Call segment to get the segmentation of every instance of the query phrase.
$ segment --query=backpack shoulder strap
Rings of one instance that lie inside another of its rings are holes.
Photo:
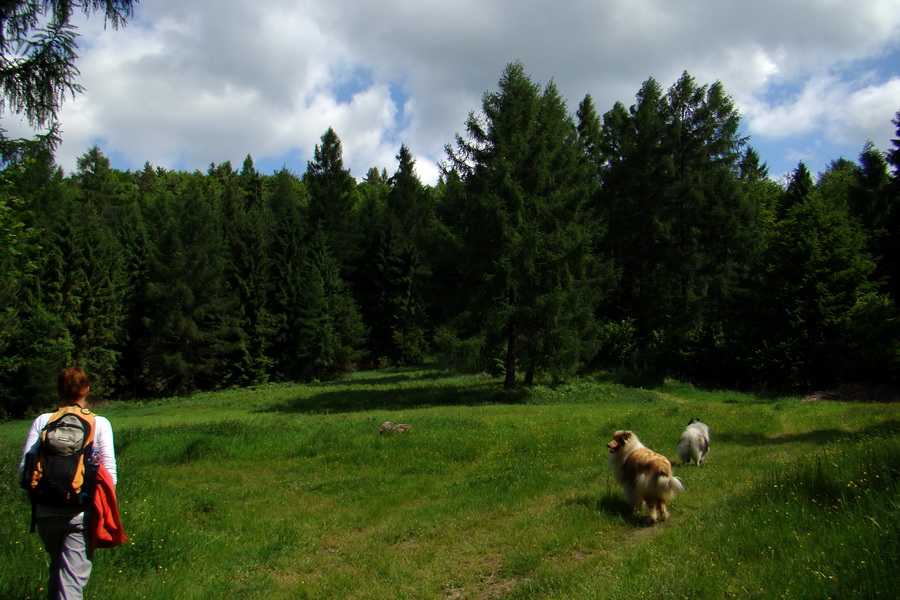
[[[88,422],[90,429],[87,440],[85,445],[94,441],[95,433],[95,415],[90,410],[79,405],[75,405],[71,408],[77,408],[76,414],[81,418]]]
[[[69,412],[69,407],[68,406],[64,407],[61,407],[51,414],[48,420],[47,425],[54,422]],[[47,427],[45,424],[45,429]]]

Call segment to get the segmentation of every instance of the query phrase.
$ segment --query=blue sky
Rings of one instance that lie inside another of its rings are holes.
[[[868,139],[885,151],[897,131],[891,120],[900,108],[900,0],[758,0],[752,3],[720,0],[463,0],[449,3],[426,0],[266,0],[143,0],[126,28],[112,30],[95,20],[82,23],[79,68],[85,93],[65,103],[60,116],[64,138],[56,160],[68,172],[91,145],[97,144],[119,169],[140,169],[146,163],[170,169],[205,170],[209,164],[230,161],[238,168],[249,153],[264,174],[285,167],[302,174],[322,133],[332,126],[343,143],[345,165],[360,179],[372,166],[393,173],[400,144],[406,144],[416,158],[418,175],[426,184],[435,182],[444,146],[463,130],[467,113],[479,110],[482,93],[495,89],[505,65],[518,59],[535,82],[555,81],[573,113],[588,92],[601,113],[618,101],[630,106],[643,81],[653,76],[666,89],[687,69],[701,85],[720,80],[741,111],[743,128],[775,177],[791,171],[801,159],[816,174],[838,157],[856,159]],[[3,125],[15,136],[18,125],[7,116]]]

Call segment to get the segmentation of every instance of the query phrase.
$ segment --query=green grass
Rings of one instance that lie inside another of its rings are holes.
[[[564,386],[509,392],[485,376],[458,376],[429,368],[358,373],[342,382],[221,392],[165,401],[110,405],[96,409],[114,424],[120,472],[119,498],[130,541],[122,548],[98,550],[87,598],[211,599],[226,598],[396,599],[854,598],[898,596],[900,423],[896,404],[817,402],[700,390],[674,381],[631,387],[606,379],[586,378]],[[672,519],[653,528],[630,514],[606,466],[605,444],[617,428],[634,429],[646,445],[674,459],[677,440],[689,418],[697,416],[712,426],[712,449],[703,468],[675,466],[687,490],[671,504]],[[37,536],[27,533],[29,509],[14,472],[28,422],[1,423],[0,507],[0,588],[12,599],[43,598],[46,559]],[[387,420],[413,425],[409,435],[380,436],[378,426]]]

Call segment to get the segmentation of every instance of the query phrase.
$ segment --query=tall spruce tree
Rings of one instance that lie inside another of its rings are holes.
[[[240,379],[228,359],[233,356],[238,342],[237,297],[227,281],[226,247],[222,227],[222,213],[213,198],[208,197],[202,175],[196,174],[170,174],[171,181],[147,210],[149,232],[153,232],[153,249],[144,301],[145,313],[143,321],[147,331],[141,343],[143,392],[155,395],[167,396],[223,387],[237,383]]]
[[[262,197],[261,181],[253,166],[252,159],[248,156],[239,176],[227,163],[209,170],[210,195],[220,198],[223,214],[223,237],[229,250],[226,271],[230,287],[236,292],[239,303],[238,314],[238,328],[239,342],[233,362],[238,384],[253,385],[264,383],[268,380],[271,363],[268,350],[273,331],[274,321],[268,306],[271,273],[269,250],[270,239],[268,229],[271,221],[267,206]]]
[[[602,128],[603,124],[596,110],[592,97],[589,93],[582,100],[576,113],[578,135],[584,150],[584,159],[588,164],[588,168],[595,172],[596,176],[599,178],[602,165],[604,160],[603,153]]]
[[[735,265],[745,258],[743,253],[750,215],[736,181],[740,149],[745,141],[738,135],[739,118],[731,100],[725,93],[721,82],[699,87],[687,72],[667,92],[666,105],[668,139],[672,146],[674,177],[671,192],[674,236],[673,263],[682,266],[677,273],[681,307],[675,318],[704,312],[729,292],[733,286]]]
[[[32,172],[29,166],[13,169],[23,175],[17,193],[28,195],[35,210],[29,221],[32,229],[40,232],[39,244],[23,255],[29,268],[18,285],[15,304],[17,319],[4,328],[4,334],[13,337],[16,350],[14,359],[5,365],[18,373],[19,383],[12,386],[21,390],[45,389],[35,381],[41,377],[49,384],[55,371],[74,360],[97,376],[94,393],[102,397],[112,393],[119,377],[117,370],[120,351],[126,339],[123,325],[128,285],[123,249],[116,235],[116,223],[105,215],[112,204],[114,175],[108,169],[99,174],[97,179],[108,183],[106,193],[82,193],[80,169],[69,181],[51,173],[47,163],[39,165],[30,160],[25,163],[38,167]],[[94,153],[101,167],[105,164],[101,155]],[[36,334],[41,340],[28,338]]]
[[[129,191],[127,203],[116,205],[115,231],[122,249],[128,282],[125,304],[126,316],[124,325],[126,332],[119,346],[120,354],[119,368],[120,378],[118,393],[125,397],[134,397],[138,395],[141,378],[141,339],[145,332],[142,321],[145,315],[145,302],[150,264],[153,254],[151,235],[147,227],[145,208],[157,192],[156,187],[162,180],[148,163],[141,172],[131,175],[132,187]]]
[[[58,285],[49,290],[44,287],[44,275],[59,258],[47,235],[48,220],[37,216],[31,209],[42,195],[58,196],[60,181],[46,177],[48,171],[30,160],[21,166],[7,166],[0,173],[0,418],[23,416],[30,409],[45,407],[54,392],[54,376],[62,364],[71,364],[73,345],[60,316],[61,298]],[[35,177],[32,172],[34,167],[43,174]]]
[[[855,376],[871,370],[856,357],[848,357],[845,352],[849,338],[873,343],[884,350],[884,341],[870,336],[874,321],[886,322],[887,307],[879,296],[872,277],[875,265],[866,248],[866,238],[857,220],[850,216],[846,195],[849,188],[848,176],[840,173],[848,167],[839,160],[823,178],[823,185],[807,189],[808,173],[802,164],[794,171],[793,184],[784,194],[788,199],[783,217],[776,225],[767,252],[765,273],[761,276],[756,305],[758,314],[750,316],[757,324],[759,335],[754,363],[758,378],[770,385],[806,389],[843,383],[854,383]]]
[[[128,285],[122,248],[112,231],[107,228],[92,205],[85,205],[82,214],[77,220],[60,223],[56,243],[63,258],[63,321],[73,342],[73,360],[95,376],[96,381],[91,392],[102,398],[118,384],[117,370],[121,344],[125,334],[124,326]]]
[[[298,178],[285,168],[275,173],[269,203],[272,220],[270,231],[272,239],[270,254],[271,282],[269,306],[274,319],[274,330],[269,351],[273,361],[273,375],[282,381],[300,380],[307,374],[301,360],[302,349],[307,341],[304,334],[304,297],[305,287],[310,284],[306,277],[306,248],[305,241],[308,236],[307,226],[301,212],[305,197],[305,188]]]
[[[139,208],[136,203],[137,188],[129,177],[111,168],[110,160],[95,145],[76,161],[77,169],[67,183],[73,195],[84,208],[86,224],[97,219],[94,236],[101,235],[100,239],[90,239],[90,230],[80,239],[71,239],[72,250],[77,251],[79,245],[87,247],[88,251],[100,255],[100,271],[106,261],[109,280],[115,287],[114,302],[100,308],[109,317],[116,315],[115,327],[106,326],[105,341],[107,358],[103,369],[88,369],[98,375],[97,393],[110,393],[118,390],[123,383],[121,364],[122,352],[131,346],[128,334],[128,326],[134,299],[134,287],[145,266],[147,248]],[[94,319],[94,328],[103,323],[103,319]],[[76,344],[76,361],[82,352]],[[63,219],[70,219],[72,215],[65,215]],[[103,296],[94,290],[94,295]],[[87,367],[88,361],[81,361]]]
[[[760,249],[766,234],[774,225],[783,188],[780,184],[769,177],[768,165],[762,161],[756,149],[747,145],[738,165],[738,182],[745,200],[752,215],[754,224],[751,228],[753,235],[752,249],[747,265],[748,269],[752,268],[753,261],[758,258]]]
[[[635,331],[640,366],[655,369],[685,369],[696,359],[697,352],[707,352],[723,328],[726,315],[719,310],[723,301],[738,290],[741,268],[754,246],[755,210],[737,183],[743,140],[739,135],[739,116],[720,83],[700,87],[687,72],[664,95],[655,79],[645,81],[630,111],[618,104],[604,116],[600,175],[604,183],[600,206],[609,226],[608,249],[621,275],[611,315]]]
[[[528,77],[521,62],[508,65],[499,82],[499,91],[484,94],[481,117],[471,113],[466,123],[468,139],[458,136],[456,150],[448,148],[449,165],[464,182],[465,226],[458,232],[466,249],[464,275],[471,301],[466,320],[479,328],[468,333],[484,340],[489,353],[500,342],[504,347],[505,388],[516,386],[519,361],[526,367],[525,383],[531,383],[537,370],[559,377],[571,371],[586,354],[593,339],[593,310],[599,294],[591,273],[594,262],[591,252],[593,222],[587,209],[596,180],[585,165],[577,130],[555,85],[551,82],[543,90]]]
[[[855,188],[850,195],[849,199],[852,211],[858,217],[865,228],[870,232],[885,231],[890,210],[888,188],[890,180],[888,165],[885,155],[869,141],[860,153],[858,166],[855,172]]]
[[[36,215],[36,224],[42,229],[39,277],[35,288],[27,291],[33,317],[38,318],[48,326],[48,335],[64,337],[68,348],[65,356],[57,355],[56,360],[79,364],[97,377],[91,391],[99,397],[107,396],[117,386],[119,353],[126,333],[124,326],[127,310],[128,280],[124,253],[115,231],[101,215],[103,199],[82,196],[74,178],[47,185],[40,203],[53,207]],[[65,364],[61,362],[52,366],[57,370]]]
[[[613,295],[610,317],[612,321],[622,323],[625,331],[633,329],[636,345],[639,351],[634,367],[648,367],[648,348],[652,346],[653,332],[664,327],[666,313],[663,302],[671,294],[658,274],[667,259],[669,229],[664,202],[666,189],[672,179],[674,169],[670,155],[663,141],[666,135],[664,117],[662,113],[662,90],[656,79],[650,78],[642,86],[636,97],[636,102],[629,110],[619,102],[603,116],[601,179],[603,183],[600,210],[609,229],[604,246],[620,276]]]
[[[897,267],[900,263],[900,193],[900,184],[892,180],[890,169],[891,152],[883,153],[870,142],[863,148],[855,174],[855,185],[850,198],[851,209],[863,225],[869,236],[871,252],[878,262],[876,272],[877,276],[884,280],[886,293],[896,302],[900,296],[900,272]],[[900,117],[895,121],[900,128]],[[894,140],[895,144],[900,145],[900,140]],[[895,168],[895,180],[899,171]]]
[[[331,255],[325,234],[317,228],[305,243],[303,269],[303,286],[300,291],[298,363],[305,379],[324,379],[336,377],[348,371],[362,356],[362,350],[365,340],[365,328],[354,300],[345,281],[341,278],[338,263]]]
[[[28,201],[18,196],[14,188],[24,169],[13,167],[6,167],[0,173],[0,356],[4,355],[8,346],[7,337],[15,326],[19,304],[17,300],[23,286],[33,278],[37,266],[34,261],[40,252],[39,237],[40,231],[31,224],[32,219]]]
[[[358,216],[360,224],[365,224],[360,230],[360,243],[363,248],[369,247],[375,234],[376,224],[383,222],[387,204],[387,196],[390,191],[389,177],[385,168],[381,171],[373,167],[367,173],[365,178],[357,185],[358,205]],[[364,262],[366,249],[359,258]]]
[[[756,149],[749,145],[745,149],[738,165],[738,180],[749,205],[755,212],[757,225],[756,230],[758,239],[762,231],[769,229],[776,219],[776,214],[782,189],[780,185],[769,177],[768,164],[762,161]]]
[[[321,137],[321,143],[315,146],[313,160],[307,162],[307,169],[303,176],[303,181],[309,194],[308,215],[307,219],[312,227],[321,229],[326,236],[326,240],[332,254],[339,263],[345,276],[349,267],[357,257],[360,240],[359,225],[356,218],[357,199],[355,182],[349,171],[344,167],[341,141],[333,129],[329,128]]]
[[[45,131],[31,140],[9,139],[0,125],[0,163],[6,165],[39,159],[42,167],[49,171],[52,165],[52,154],[60,140],[56,117],[65,98],[83,90],[77,82],[77,31],[75,13],[80,11],[86,18],[99,13],[107,24],[117,29],[132,14],[134,0],[86,0],[82,2],[61,2],[54,0],[8,0],[0,10],[0,119],[9,111],[24,117],[30,126]],[[13,379],[21,382],[40,378],[52,383],[52,370],[71,361],[69,344],[58,333],[61,329],[59,315],[47,310],[39,301],[40,294],[18,294],[28,298],[23,320],[7,321],[10,305],[5,303],[0,289],[0,372],[0,384],[6,375],[15,372]],[[4,287],[4,254],[9,250],[15,251],[17,257],[23,237],[15,236],[16,243],[7,245],[8,239],[3,234],[5,225],[12,224],[17,228],[25,207],[18,196],[11,195],[0,189],[0,212],[10,219],[0,219],[0,286]],[[31,402],[43,402],[43,394],[33,392],[46,390],[40,386],[18,395],[26,401],[14,401],[20,408]],[[15,358],[11,361],[6,360],[5,349],[10,334],[17,336]],[[33,272],[31,258],[27,258],[17,286],[26,282],[25,277]],[[26,306],[23,299],[13,310],[13,315]],[[95,386],[99,392],[105,383],[98,380]],[[43,258],[35,256],[35,261],[44,262]],[[5,402],[0,407],[0,414],[4,411]]]
[[[434,346],[441,355],[458,359],[464,354],[454,323],[460,315],[466,313],[470,292],[469,281],[465,280],[464,273],[471,275],[468,265],[470,250],[466,248],[462,232],[472,224],[467,219],[464,184],[459,173],[445,164],[441,164],[442,173],[437,185],[430,189],[435,212],[436,221],[425,246],[431,268],[428,285],[425,290],[425,302],[428,312],[428,319],[434,334]],[[471,363],[477,362],[479,338],[469,338],[470,345],[477,349],[469,354]]]
[[[368,349],[376,361],[385,358],[393,364],[406,364],[421,361],[428,350],[424,293],[429,271],[425,248],[434,220],[434,214],[429,195],[415,172],[415,161],[405,144],[397,156],[399,163],[397,172],[385,182],[386,190],[380,210],[370,212],[372,219],[368,221],[369,240],[361,261],[357,282],[362,313],[368,329]]]
[[[789,177],[787,186],[779,204],[777,214],[780,219],[785,217],[787,213],[792,207],[805,201],[814,188],[814,181],[805,163],[800,161]]]

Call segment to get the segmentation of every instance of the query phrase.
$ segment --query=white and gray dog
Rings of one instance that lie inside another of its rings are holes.
[[[692,418],[689,422],[679,441],[677,452],[679,460],[683,463],[696,463],[699,467],[704,460],[709,448],[710,438],[709,427],[696,418]]]

